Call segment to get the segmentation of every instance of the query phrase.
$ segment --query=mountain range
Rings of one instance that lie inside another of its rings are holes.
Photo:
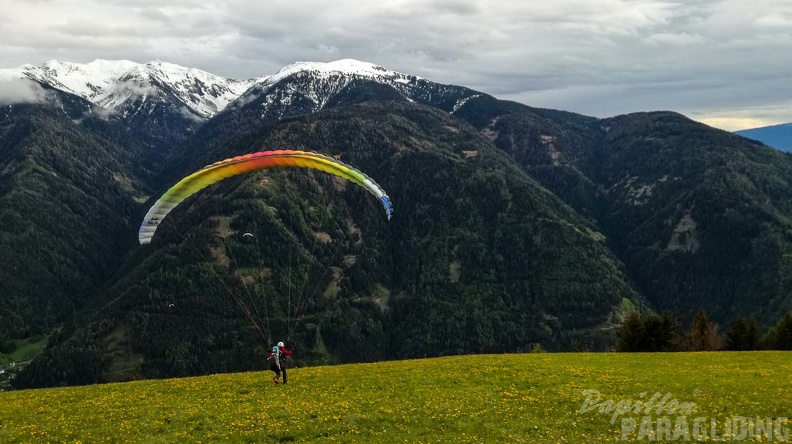
[[[735,133],[745,137],[759,141],[767,145],[782,151],[792,152],[792,123],[782,124],[736,131]]]
[[[0,78],[29,79],[88,100],[110,114],[117,114],[126,119],[135,113],[146,112],[152,108],[146,106],[146,102],[179,104],[196,119],[206,119],[212,117],[254,84],[263,79],[236,80],[223,78],[197,69],[191,69],[159,61],[142,64],[124,60],[118,61],[96,60],[86,64],[63,62],[52,60],[40,66],[26,65],[16,69],[0,69]]]
[[[445,85],[356,60],[293,64],[273,75],[244,80],[227,79],[165,62],[95,61],[84,65],[54,61],[0,72],[0,295],[0,339],[48,334],[49,346],[14,379],[17,387],[100,382],[145,377],[178,376],[260,368],[266,343],[281,337],[296,346],[302,364],[368,361],[457,354],[526,351],[538,344],[552,350],[611,350],[619,323],[629,311],[674,310],[686,318],[702,307],[721,324],[737,315],[754,316],[766,327],[792,306],[792,156],[743,137],[708,127],[673,112],[638,113],[603,119],[505,101],[461,86]],[[179,178],[217,160],[265,149],[304,149],[332,156],[365,171],[389,193],[397,212],[389,223],[365,193],[322,174],[300,170],[272,170],[228,179],[190,198],[169,215],[150,246],[136,245],[137,228],[148,206]],[[238,302],[244,299],[266,326],[260,334],[247,320]]]

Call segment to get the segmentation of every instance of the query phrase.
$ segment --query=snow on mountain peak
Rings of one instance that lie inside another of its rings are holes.
[[[260,109],[262,119],[271,118],[280,118],[294,111],[289,107],[293,105],[302,112],[314,112],[324,108],[327,104],[350,84],[361,79],[391,86],[407,97],[411,95],[421,78],[397,72],[372,63],[351,59],[342,59],[329,62],[297,62],[286,66],[274,75],[264,77],[228,106],[235,110],[255,102]]]
[[[188,68],[178,65],[157,60],[142,64],[127,60],[109,60],[97,59],[86,64],[50,60],[37,67],[27,64],[15,69],[0,70],[0,78],[28,78],[84,98],[111,112],[124,104],[139,97],[144,100],[148,97],[170,96],[193,113],[203,118],[209,118],[218,112],[247,89],[261,79],[238,80],[223,78],[195,68]]]
[[[51,85],[51,86],[77,95],[94,102],[101,94],[101,92],[109,87],[125,72],[137,64],[133,62],[125,60],[114,61],[98,60],[85,64],[66,62],[55,60],[50,60],[38,67],[27,64],[16,69],[20,77],[27,78]]]
[[[288,65],[280,70],[277,74],[270,76],[267,80],[268,83],[274,83],[293,74],[301,72],[311,72],[326,76],[336,74],[352,75],[356,76],[374,78],[389,78],[394,80],[403,79],[405,80],[411,77],[404,74],[393,71],[374,64],[353,59],[343,59],[329,62],[298,62]]]
[[[350,59],[344,59],[328,62],[298,62],[282,68],[277,74],[244,80],[224,78],[196,68],[189,68],[171,63],[155,60],[142,64],[127,60],[112,60],[96,59],[86,64],[50,60],[39,66],[25,65],[15,69],[0,70],[0,78],[27,78],[82,97],[112,113],[117,111],[124,114],[137,111],[128,107],[138,108],[147,103],[168,103],[178,106],[202,119],[210,118],[254,86],[256,91],[264,91],[285,78],[303,73],[310,75],[315,81],[306,94],[320,107],[324,105],[331,90],[335,91],[357,77],[367,78],[392,84],[407,84],[418,78],[396,72],[371,63]]]

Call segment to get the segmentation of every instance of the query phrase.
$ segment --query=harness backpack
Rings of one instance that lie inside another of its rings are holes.
[[[270,351],[270,355],[268,359],[268,363],[271,368],[277,368],[279,371],[281,368],[281,360],[282,354],[280,348],[275,344]]]

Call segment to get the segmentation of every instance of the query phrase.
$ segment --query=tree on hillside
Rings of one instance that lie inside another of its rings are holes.
[[[734,351],[758,350],[761,333],[757,321],[753,317],[746,321],[742,316],[738,315],[732,322],[729,330],[726,336],[725,341],[724,349]]]
[[[643,328],[643,324],[640,313],[636,312],[631,312],[625,320],[617,333],[617,350],[623,352],[633,352],[643,348],[643,342],[645,337],[645,333]]]
[[[15,344],[4,332],[0,331],[0,353],[6,354],[14,352],[16,348]]]
[[[721,339],[718,333],[718,324],[710,322],[704,310],[700,309],[695,316],[690,328],[685,334],[680,344],[680,350],[685,351],[714,351],[720,349],[721,345]]]
[[[623,352],[661,352],[674,350],[677,343],[679,324],[678,318],[667,310],[659,314],[653,313],[642,315],[637,312],[630,313],[617,334],[617,350]]]
[[[774,326],[770,328],[761,341],[763,348],[778,350],[792,350],[792,310],[791,310],[782,316]]]

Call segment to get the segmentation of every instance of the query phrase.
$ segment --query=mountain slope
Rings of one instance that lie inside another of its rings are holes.
[[[176,155],[177,160],[173,169],[180,174],[186,174],[191,156],[203,156],[208,152],[219,149],[229,140],[263,125],[286,118],[317,112],[324,109],[357,104],[369,101],[395,101],[419,103],[451,112],[471,98],[483,95],[464,87],[441,84],[389,70],[379,66],[354,60],[340,60],[328,63],[298,63],[285,67],[277,74],[266,77],[204,125],[183,147],[183,151]]]
[[[474,91],[462,87],[441,84],[388,70],[379,66],[354,60],[340,60],[328,63],[298,63],[285,67],[277,74],[266,77],[232,103],[203,129],[201,138],[218,138],[210,133],[231,125],[237,130],[250,130],[262,124],[284,118],[318,111],[328,107],[341,106],[371,100],[399,100],[415,102],[435,107],[450,112],[467,98],[479,94]]]
[[[158,61],[154,61],[143,64],[122,60],[114,61],[96,60],[86,64],[55,61],[50,61],[39,67],[28,65],[15,69],[0,69],[0,81],[18,78],[30,79],[48,87],[84,98],[97,106],[87,114],[124,125],[127,132],[157,151],[171,151],[199,128],[205,120],[213,116],[255,83],[257,79],[242,80],[228,79],[196,69]]]
[[[734,133],[742,136],[759,141],[769,146],[782,151],[792,152],[792,123],[775,125],[738,131]]]
[[[593,154],[586,163],[588,175],[598,177],[610,203],[604,210],[602,220],[610,226],[610,232],[622,233],[618,240],[623,262],[629,264],[646,295],[659,307],[669,307],[689,313],[705,306],[714,318],[724,323],[735,313],[751,313],[767,324],[792,307],[792,155],[781,153],[723,131],[715,130],[674,113],[646,113],[607,119],[601,124],[609,129],[600,151]]]
[[[767,324],[792,307],[792,263],[789,259],[792,251],[792,157],[720,130],[716,130],[673,113],[639,113],[600,120],[553,110],[543,110],[487,98],[476,98],[454,113],[467,120],[523,166],[530,174],[589,219],[607,235],[617,256],[627,265],[630,276],[655,307],[673,309],[689,315],[702,306],[719,322],[727,322],[736,313],[751,313]]]
[[[60,109],[45,105],[12,105],[4,107],[0,115],[0,273],[0,329],[17,338],[54,327],[96,293],[98,287],[109,277],[129,243],[129,237],[125,235],[131,218],[146,190],[145,185],[131,173],[130,162],[135,160],[125,148],[93,135],[75,123]]]
[[[17,379],[21,385],[85,382],[86,373],[101,379],[195,374],[259,367],[260,340],[233,300],[258,294],[259,310],[268,309],[270,335],[294,341],[305,362],[346,362],[478,352],[525,350],[538,341],[550,348],[568,348],[581,341],[596,349],[608,346],[620,306],[643,304],[602,242],[603,238],[560,201],[521,172],[487,140],[465,124],[439,110],[403,102],[369,103],[332,109],[271,124],[205,156],[214,159],[245,151],[248,146],[318,148],[362,169],[389,191],[397,212],[392,223],[386,222],[377,203],[362,191],[321,174],[276,171],[233,178],[177,207],[150,247],[141,249],[130,262],[127,275],[106,296],[113,302],[101,310],[90,325],[61,346],[48,350]],[[86,354],[93,350],[111,360],[106,367],[86,369],[86,359],[52,374],[53,362],[65,362],[81,349]],[[141,357],[143,363],[120,375],[116,370]],[[258,249],[240,235],[252,232]],[[288,306],[305,307],[299,314]]]

